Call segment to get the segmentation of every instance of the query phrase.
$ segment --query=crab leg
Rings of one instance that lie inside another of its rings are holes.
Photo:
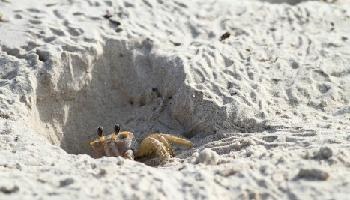
[[[157,138],[164,146],[165,147],[167,152],[172,156],[176,156],[175,155],[173,151],[173,149],[171,145],[167,139],[162,135],[159,135]]]
[[[138,157],[152,156],[151,155],[155,154],[161,158],[163,160],[169,159],[170,157],[170,155],[167,150],[165,145],[161,142],[154,138],[148,137],[146,137],[141,143],[135,155],[136,159]]]

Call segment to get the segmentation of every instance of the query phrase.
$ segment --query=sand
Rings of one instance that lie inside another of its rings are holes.
[[[124,0],[118,1],[68,0],[28,1],[0,1],[0,123],[0,199],[233,199],[347,199],[350,187],[350,4],[345,0],[332,3],[321,1],[256,1],[238,0],[200,1]],[[88,142],[95,138],[97,126],[102,126],[110,133],[117,121],[124,130],[133,131],[138,141],[150,132],[165,132],[186,137],[194,143],[194,148],[187,150],[176,148],[176,157],[161,165],[149,166],[143,163],[121,158],[92,159]]]

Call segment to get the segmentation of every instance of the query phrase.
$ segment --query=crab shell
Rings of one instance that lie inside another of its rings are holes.
[[[119,152],[123,153],[123,154],[129,150],[131,150],[132,143],[134,139],[134,136],[132,132],[124,131],[123,132],[119,132],[117,136],[115,134],[116,139],[113,139],[117,147]]]
[[[105,156],[114,157],[121,156],[126,158],[133,159],[133,153],[131,149],[131,147],[134,137],[133,133],[126,131],[122,131],[124,132],[120,132],[117,134],[113,133],[109,135],[100,137],[91,142],[90,143],[90,147],[91,146],[94,152],[94,156],[95,158],[99,158]]]

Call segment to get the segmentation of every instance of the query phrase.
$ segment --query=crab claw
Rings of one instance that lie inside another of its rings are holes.
[[[103,127],[99,126],[97,129],[97,133],[99,137],[102,137],[103,135]]]
[[[116,134],[119,133],[120,129],[120,125],[116,123],[114,126],[114,130]]]

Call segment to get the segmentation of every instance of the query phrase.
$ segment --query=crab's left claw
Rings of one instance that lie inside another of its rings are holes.
[[[124,153],[123,157],[127,159],[134,160],[134,155],[132,150],[130,150],[132,149],[128,150]]]

